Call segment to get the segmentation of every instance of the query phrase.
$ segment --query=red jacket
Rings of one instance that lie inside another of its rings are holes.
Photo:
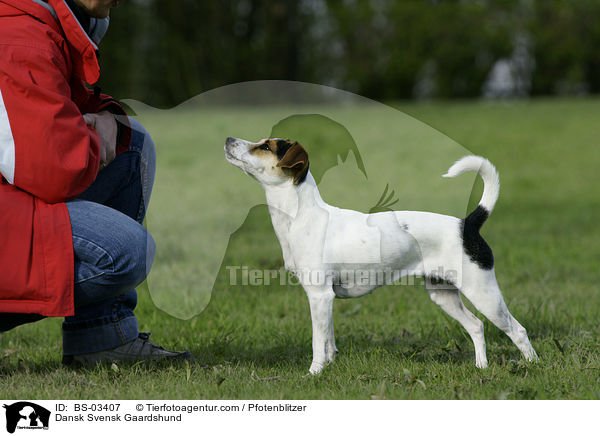
[[[99,77],[97,47],[83,30],[64,0],[48,0],[48,4],[55,10],[58,20],[44,7],[30,0],[0,0],[0,312],[33,313],[49,316],[66,316],[74,314],[73,291],[74,261],[71,229],[67,208],[64,202],[83,192],[95,179],[98,171],[100,143],[97,133],[86,126],[82,114],[108,110],[124,115],[122,108],[109,97],[89,90],[84,83],[95,84]],[[124,151],[124,146],[119,146],[119,152]]]

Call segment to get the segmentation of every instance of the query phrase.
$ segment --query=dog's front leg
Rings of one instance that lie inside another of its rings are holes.
[[[333,329],[333,316],[332,312],[335,295],[331,287],[305,287],[309,301],[311,314],[313,335],[312,339],[313,353],[313,358],[311,366],[309,370],[311,374],[317,374],[321,372],[326,363],[333,360],[336,352]]]

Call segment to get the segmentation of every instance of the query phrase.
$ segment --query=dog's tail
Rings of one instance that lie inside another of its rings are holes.
[[[471,213],[466,220],[476,221],[479,229],[493,210],[498,198],[500,185],[498,174],[494,166],[485,158],[478,156],[465,156],[452,165],[443,177],[455,177],[469,171],[475,171],[482,177],[484,184],[484,189],[482,197],[476,210]]]

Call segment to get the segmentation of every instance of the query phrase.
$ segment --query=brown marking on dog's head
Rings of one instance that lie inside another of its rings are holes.
[[[297,142],[292,142],[287,139],[274,138],[261,141],[250,152],[255,155],[262,155],[266,158],[270,154],[277,162],[275,166],[280,168],[288,175],[292,176],[296,185],[304,181],[308,172],[309,164],[308,154],[304,148]]]
[[[277,140],[278,157],[283,154],[277,166],[281,168],[289,170],[294,179],[294,184],[298,185],[304,181],[308,172],[309,166],[309,161],[308,154],[304,148],[297,142],[291,142],[288,140]]]

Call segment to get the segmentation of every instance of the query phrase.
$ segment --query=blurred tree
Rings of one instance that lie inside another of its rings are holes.
[[[113,14],[110,31],[102,45],[102,85],[123,97],[127,96],[137,98],[149,104],[161,106],[176,104],[201,92],[212,88],[242,81],[261,79],[314,80],[303,55],[309,54],[310,43],[306,41],[304,28],[308,25],[308,14],[300,9],[300,3],[292,0],[232,0],[199,2],[195,0],[164,1],[148,0],[132,0],[122,4]]]
[[[533,58],[525,64],[536,66],[530,78],[533,95],[560,93],[577,94],[600,91],[600,0],[580,0],[573,2],[554,0],[226,0],[217,1],[177,0],[128,0],[114,10],[110,30],[101,45],[102,86],[117,97],[138,99],[155,106],[164,107],[177,104],[197,94],[216,87],[248,80],[277,79],[313,82],[339,87],[376,99],[391,99],[421,97],[478,97],[496,62],[511,58],[519,48],[522,56]]]
[[[545,94],[578,94],[600,91],[600,54],[598,48],[600,44],[600,2],[596,0],[582,0],[575,2],[566,2],[558,0],[547,0],[536,2],[535,16],[530,25],[530,31],[535,37],[535,49],[536,69],[533,80],[533,93],[538,95]]]

